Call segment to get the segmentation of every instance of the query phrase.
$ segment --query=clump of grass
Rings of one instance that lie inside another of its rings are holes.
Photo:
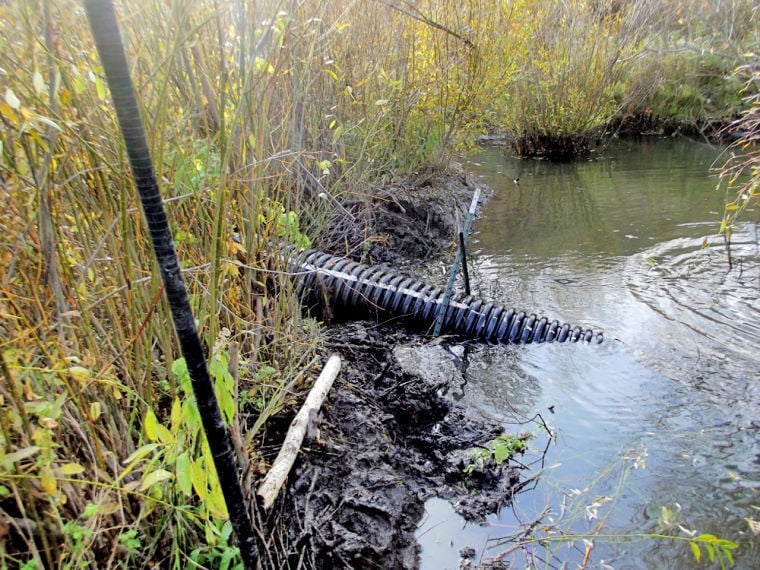
[[[615,91],[626,69],[625,59],[632,56],[653,13],[651,3],[637,2],[623,4],[577,0],[563,3],[535,2],[526,5],[520,15],[519,64],[501,100],[501,119],[506,129],[512,133],[512,147],[521,156],[538,156],[556,159],[565,159],[588,153],[604,126],[618,110]]]

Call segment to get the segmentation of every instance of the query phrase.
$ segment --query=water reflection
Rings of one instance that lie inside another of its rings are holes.
[[[505,159],[499,150],[487,150],[473,159],[482,166],[471,166],[496,191],[475,229],[471,275],[477,295],[606,333],[602,346],[548,345],[517,347],[479,347],[471,351],[462,401],[502,420],[508,432],[519,419],[542,412],[557,435],[538,489],[520,497],[487,528],[468,527],[468,532],[483,539],[501,528],[515,528],[548,510],[567,525],[564,532],[592,532],[602,520],[609,533],[656,532],[662,521],[663,506],[684,529],[708,532],[743,543],[737,554],[737,568],[760,568],[760,551],[745,519],[760,519],[760,387],[758,369],[760,350],[760,251],[756,226],[747,221],[735,234],[734,254],[743,264],[728,272],[723,244],[716,240],[703,247],[703,240],[717,230],[722,198],[708,172],[717,151],[680,140],[617,145],[592,162],[565,165]],[[596,540],[592,560],[618,568],[693,567],[694,559],[689,547],[661,541],[631,542]],[[581,564],[586,550],[545,551],[550,564]],[[443,567],[427,557],[432,548],[423,541],[423,568]],[[519,565],[526,562],[524,549],[517,549],[510,560]],[[599,496],[610,499],[592,508]]]

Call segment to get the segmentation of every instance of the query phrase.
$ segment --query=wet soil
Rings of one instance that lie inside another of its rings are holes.
[[[451,249],[455,243],[458,227],[463,226],[476,187],[481,189],[481,204],[490,196],[490,189],[455,166],[451,171],[439,173],[422,171],[379,191],[367,201],[348,203],[344,209],[335,209],[333,221],[314,246],[321,250],[339,255],[346,255],[364,263],[373,264],[382,263],[397,267],[439,255]]]
[[[506,505],[520,484],[519,471],[506,463],[465,469],[474,462],[473,452],[503,432],[499,424],[477,416],[448,397],[449,380],[408,373],[393,352],[396,347],[418,345],[422,340],[399,329],[364,321],[337,326],[327,331],[327,348],[342,355],[343,368],[316,423],[315,437],[304,447],[300,465],[292,476],[287,500],[291,514],[291,546],[307,568],[387,568],[410,569],[418,566],[418,548],[413,534],[424,511],[424,501],[433,495],[451,500],[456,511],[468,520],[478,520]]]
[[[520,473],[507,462],[475,464],[474,453],[503,432],[500,424],[459,405],[449,394],[456,371],[449,374],[422,374],[401,362],[398,347],[412,349],[429,340],[391,324],[361,321],[338,324],[326,330],[326,349],[341,354],[343,366],[290,477],[288,489],[280,503],[289,568],[369,568],[416,569],[419,549],[413,534],[424,512],[424,502],[433,496],[449,499],[457,512],[469,520],[479,520],[505,506],[520,486]],[[365,239],[351,250],[362,252],[362,261],[403,266],[446,250],[456,236],[457,218],[463,224],[477,182],[463,174],[422,178],[422,185],[394,188],[378,197],[363,229],[345,233],[343,244]]]

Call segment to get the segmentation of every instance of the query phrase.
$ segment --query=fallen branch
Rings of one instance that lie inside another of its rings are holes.
[[[335,354],[331,356],[307,397],[305,402],[291,423],[288,432],[278,455],[259,488],[257,494],[264,509],[268,510],[272,505],[285,481],[300,448],[310,422],[315,418],[340,369],[341,363],[339,355]]]

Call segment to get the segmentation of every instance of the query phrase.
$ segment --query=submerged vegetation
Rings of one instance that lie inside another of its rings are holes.
[[[583,152],[616,117],[651,117],[653,126],[670,121],[696,126],[733,120],[748,106],[741,129],[756,129],[758,82],[744,84],[732,71],[757,51],[758,7],[750,0],[723,3],[667,0],[470,1],[394,1],[214,2],[210,0],[141,1],[116,3],[152,152],[198,324],[210,354],[211,370],[249,490],[267,464],[261,445],[270,418],[293,404],[315,374],[320,342],[317,324],[304,317],[276,249],[280,241],[305,246],[321,237],[344,202],[368,200],[376,189],[427,170],[447,167],[453,153],[489,130],[510,132],[520,153],[565,157]],[[0,2],[0,194],[0,499],[0,566],[66,568],[146,565],[185,569],[192,563],[223,567],[237,556],[199,425],[147,239],[108,92],[80,2],[72,0]]]

